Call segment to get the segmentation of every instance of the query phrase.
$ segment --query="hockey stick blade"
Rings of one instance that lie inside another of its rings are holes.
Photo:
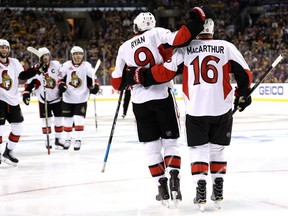
[[[254,85],[251,89],[248,95],[249,97],[262,82],[266,77],[272,70],[274,68],[281,62],[284,57],[282,54],[280,54],[271,65],[259,79]],[[238,110],[236,109],[235,108],[232,112],[232,115]]]
[[[102,60],[98,59],[95,66],[94,71],[94,73],[95,75],[100,66],[101,62],[101,61]]]
[[[31,46],[29,46],[27,47],[27,51],[28,51],[34,54],[38,57],[40,58],[41,56],[40,52],[35,48]]]

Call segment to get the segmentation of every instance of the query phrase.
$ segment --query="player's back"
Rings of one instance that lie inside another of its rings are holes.
[[[154,66],[152,65],[163,63],[163,59],[161,51],[163,34],[166,34],[168,30],[161,28],[154,28],[148,31],[147,31],[140,35],[135,36],[121,45],[118,55],[122,60],[122,64],[123,65],[119,64],[119,69],[124,67],[124,63],[129,66],[139,67],[143,67],[148,68]],[[133,103],[142,103],[150,100],[166,98],[168,95],[167,86],[171,86],[171,83],[164,83],[164,84],[147,87],[143,87],[142,85],[133,85],[132,92],[131,91],[132,98]]]
[[[246,70],[250,69],[240,53],[233,44],[223,40],[196,40],[191,42],[189,46],[181,49],[184,59],[184,64],[187,68],[183,73],[183,86],[184,96],[188,113],[191,115],[199,116],[204,115],[220,115],[226,113],[231,107],[233,96],[233,92],[230,83],[230,77],[229,73],[233,72],[233,68],[231,68],[231,61],[235,61]]]

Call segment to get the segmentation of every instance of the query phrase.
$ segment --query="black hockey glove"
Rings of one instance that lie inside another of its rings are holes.
[[[204,23],[205,20],[209,18],[213,19],[213,21],[216,17],[214,13],[211,8],[207,5],[203,5],[203,6],[191,8],[193,9],[190,12],[190,18],[193,19],[199,19]]]
[[[130,85],[139,84],[143,84],[144,82],[144,74],[147,69],[146,68],[132,67],[127,67],[126,70],[126,82]]]
[[[234,107],[235,111],[236,109],[240,111],[240,112],[244,111],[246,107],[250,105],[252,101],[251,96],[246,96],[248,97],[242,96],[236,96],[234,100]]]
[[[89,90],[90,88],[90,94],[97,94],[99,91],[100,90],[99,85],[95,84],[95,85],[90,87]]]
[[[25,90],[22,94],[22,99],[24,103],[24,104],[29,105],[30,101],[30,92],[26,91]]]
[[[60,82],[62,83],[59,83],[58,87],[61,97],[62,95],[67,89],[67,85],[63,82]]]
[[[38,70],[42,73],[44,73],[44,74],[48,72],[48,65],[45,63],[42,62],[40,63],[39,64]]]

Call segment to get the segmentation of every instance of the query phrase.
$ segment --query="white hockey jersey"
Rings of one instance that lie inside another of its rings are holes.
[[[97,78],[94,75],[94,70],[89,62],[85,61],[82,62],[78,65],[74,65],[71,60],[69,60],[62,65],[60,69],[59,78],[60,80],[65,81],[65,82],[67,86],[67,90],[64,92],[62,97],[64,102],[69,103],[75,104],[87,102],[88,99],[90,94],[87,81],[87,76],[91,78],[93,80]]]
[[[53,60],[51,61],[50,61],[47,73],[38,75],[38,74],[33,77],[26,82],[25,86],[30,84],[33,83],[35,87],[35,92],[39,101],[42,103],[45,103],[44,94],[44,88],[45,86],[46,96],[46,100],[51,104],[59,102],[61,99],[58,88],[57,87],[57,82],[59,75],[59,70],[61,65],[59,61]]]
[[[169,30],[162,28],[157,27],[138,35],[137,35],[122,44],[119,49],[117,54],[115,70],[111,73],[111,79],[116,79],[122,77],[125,66],[143,67],[148,68],[154,66],[152,65],[163,63],[165,59],[163,59],[164,54],[164,50],[162,45],[169,42],[172,44],[175,37],[175,33],[171,33]],[[170,83],[165,83],[148,87],[144,87],[138,84],[131,86],[131,99],[133,103],[143,103],[152,100],[159,99],[163,99],[168,97],[168,93],[167,88],[173,86],[173,81],[168,82]],[[162,51],[162,55],[160,54]]]
[[[166,62],[162,65],[157,65],[151,69],[154,77],[158,82],[164,81],[168,74],[176,73],[178,66],[184,63],[184,66],[182,71],[183,83],[183,95],[187,114],[194,116],[216,116],[221,115],[229,111],[232,107],[233,93],[230,81],[230,73],[234,73],[238,86],[241,81],[243,76],[249,79],[247,83],[242,83],[239,87],[241,91],[245,91],[250,87],[252,80],[252,74],[246,62],[241,54],[234,45],[229,42],[222,40],[194,40],[186,47],[177,49],[170,62]],[[241,71],[234,67],[239,64],[242,69]],[[165,71],[162,75],[158,73],[160,71]],[[162,76],[164,73],[166,77]]]
[[[23,66],[20,63],[16,58],[8,58],[8,63],[6,64],[2,64],[4,63],[0,62],[0,100],[4,101],[8,104],[15,106],[19,104],[18,89],[19,80],[18,79],[19,74],[24,70]]]

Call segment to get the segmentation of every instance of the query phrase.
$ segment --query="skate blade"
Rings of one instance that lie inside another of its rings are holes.
[[[214,207],[217,209],[221,209],[221,201],[214,201]]]
[[[64,150],[63,146],[57,145],[55,145],[55,149],[58,150]]]
[[[175,191],[173,191],[171,192],[172,196],[172,200],[174,204],[175,208],[177,208],[180,201],[180,199],[177,199],[177,197],[178,193]]]
[[[170,208],[170,204],[168,200],[162,200],[161,203],[162,206],[168,208]]]
[[[205,208],[205,205],[204,207],[205,204],[198,204],[198,209],[202,212],[204,212]]]
[[[5,163],[14,167],[17,167],[17,163],[12,162],[8,159],[4,158],[1,160]]]

